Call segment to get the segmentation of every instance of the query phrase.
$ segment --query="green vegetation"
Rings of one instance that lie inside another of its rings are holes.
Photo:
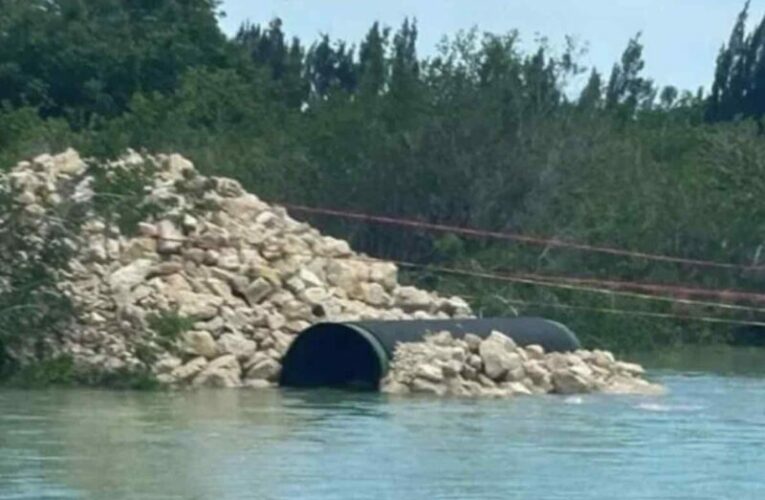
[[[175,312],[164,312],[161,314],[152,315],[147,318],[149,328],[157,334],[161,338],[169,341],[173,341],[179,338],[181,334],[192,329],[194,324],[193,319],[185,317]]]
[[[654,253],[751,265],[760,263],[765,222],[765,151],[760,122],[763,111],[765,23],[747,36],[742,17],[721,53],[711,95],[657,87],[644,76],[641,38],[632,39],[609,76],[579,66],[579,48],[572,44],[557,51],[543,43],[527,54],[520,49],[518,34],[461,33],[443,42],[438,55],[424,60],[416,54],[417,24],[409,21],[395,31],[375,24],[357,45],[322,37],[311,43],[288,37],[278,19],[265,27],[245,25],[230,41],[218,30],[218,3],[212,0],[119,1],[115,0],[0,0],[0,164],[4,169],[21,158],[71,145],[92,156],[114,156],[128,147],[186,154],[206,173],[233,177],[265,199],[563,239]],[[489,272],[520,272],[758,291],[763,287],[763,273],[696,267],[556,248],[466,238],[314,217],[321,229],[350,239],[355,247],[374,256]],[[751,320],[755,314],[597,294],[420,272],[407,276],[415,282],[468,296],[485,314],[507,314],[514,310],[560,319],[572,325],[590,344],[620,349],[723,340],[731,326],[674,319],[606,314],[589,310],[605,308],[692,317],[709,316]],[[119,179],[110,191],[123,197],[136,188],[129,179]],[[587,309],[558,309],[555,304]],[[587,81],[578,93],[576,81]],[[124,215],[128,227],[136,219]]]
[[[94,208],[96,212],[110,222],[114,222],[123,234],[135,234],[139,222],[146,220],[149,216],[159,211],[160,207],[144,200],[147,179],[151,179],[156,169],[153,165],[145,164],[135,165],[128,169],[107,169],[97,164],[90,165],[88,173],[92,175],[94,180],[92,188],[97,195],[94,201]]]

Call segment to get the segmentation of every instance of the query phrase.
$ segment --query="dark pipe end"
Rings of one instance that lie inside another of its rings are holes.
[[[339,387],[366,390],[376,390],[379,386],[379,382],[388,371],[388,359],[382,347],[374,336],[352,324],[332,323],[321,323],[308,328],[297,337],[283,358],[279,385],[291,387]]]

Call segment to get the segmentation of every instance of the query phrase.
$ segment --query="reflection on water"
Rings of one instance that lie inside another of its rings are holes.
[[[721,345],[719,346],[691,346],[633,355],[630,357],[650,368],[657,369],[663,369],[687,373],[699,372],[726,375],[755,376],[765,376],[765,347],[739,348]]]
[[[765,370],[761,370],[765,353],[741,353],[691,353],[692,362],[675,358],[682,371],[668,371],[668,361],[655,357],[656,374],[672,389],[668,396],[650,398],[589,396],[520,398],[510,401],[485,401],[391,398],[378,394],[331,391],[218,391],[164,394],[93,391],[0,392],[0,500],[52,498],[134,499],[431,498],[621,498],[760,498],[765,484]],[[698,372],[712,361],[736,358],[732,366],[715,365],[717,373]],[[757,365],[742,378],[742,358]]]

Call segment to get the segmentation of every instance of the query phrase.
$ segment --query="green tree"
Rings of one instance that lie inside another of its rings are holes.
[[[651,108],[655,94],[652,81],[641,76],[645,64],[642,56],[643,46],[640,41],[640,33],[630,40],[621,58],[621,62],[613,67],[605,93],[605,104],[607,109],[612,110],[618,109],[626,116],[633,116],[637,110]]]

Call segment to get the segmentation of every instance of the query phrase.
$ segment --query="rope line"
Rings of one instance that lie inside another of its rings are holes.
[[[765,322],[737,320],[711,317],[685,316],[667,313],[659,313],[643,311],[632,311],[613,308],[601,308],[585,306],[579,306],[567,304],[557,304],[534,302],[512,299],[502,299],[505,303],[531,307],[536,307],[553,308],[573,310],[581,310],[609,314],[614,314],[649,317],[655,318],[705,322],[710,323],[765,327]]]
[[[541,276],[537,279],[530,278],[526,275],[503,275],[492,273],[471,271],[462,269],[439,266],[431,266],[401,261],[390,261],[402,267],[424,269],[442,273],[517,283],[576,291],[620,296],[645,300],[661,301],[691,305],[765,314],[765,309],[761,308],[714,302],[700,301],[662,296],[616,291],[609,289],[572,285],[547,279]]]
[[[624,291],[612,288],[616,285],[644,286],[647,290],[659,292],[663,290],[680,291],[689,294],[707,295],[731,299],[748,299],[755,302],[765,303],[765,294],[725,290],[721,291],[710,289],[688,288],[613,281],[607,281],[525,273],[517,274],[503,274],[450,267],[416,263],[400,260],[387,260],[361,255],[356,255],[337,257],[329,257],[307,252],[290,252],[287,256],[310,257],[318,257],[327,259],[356,261],[370,263],[392,263],[403,268],[419,269],[443,274],[447,274],[552,288],[654,301],[658,301],[755,313],[765,314],[765,308],[747,306],[718,302],[703,301],[681,298]],[[196,241],[191,237],[169,238],[155,235],[151,238],[175,242],[183,242]],[[603,289],[588,285],[599,285],[604,285]]]
[[[585,244],[557,239],[523,235],[516,233],[486,230],[457,226],[424,222],[418,220],[375,215],[351,211],[312,207],[297,204],[279,203],[287,209],[296,212],[340,218],[440,232],[444,232],[473,237],[490,238],[550,247],[568,248],[576,250],[656,261],[704,267],[734,270],[764,270],[765,266],[744,265],[699,259],[694,259],[628,250],[612,247]]]

